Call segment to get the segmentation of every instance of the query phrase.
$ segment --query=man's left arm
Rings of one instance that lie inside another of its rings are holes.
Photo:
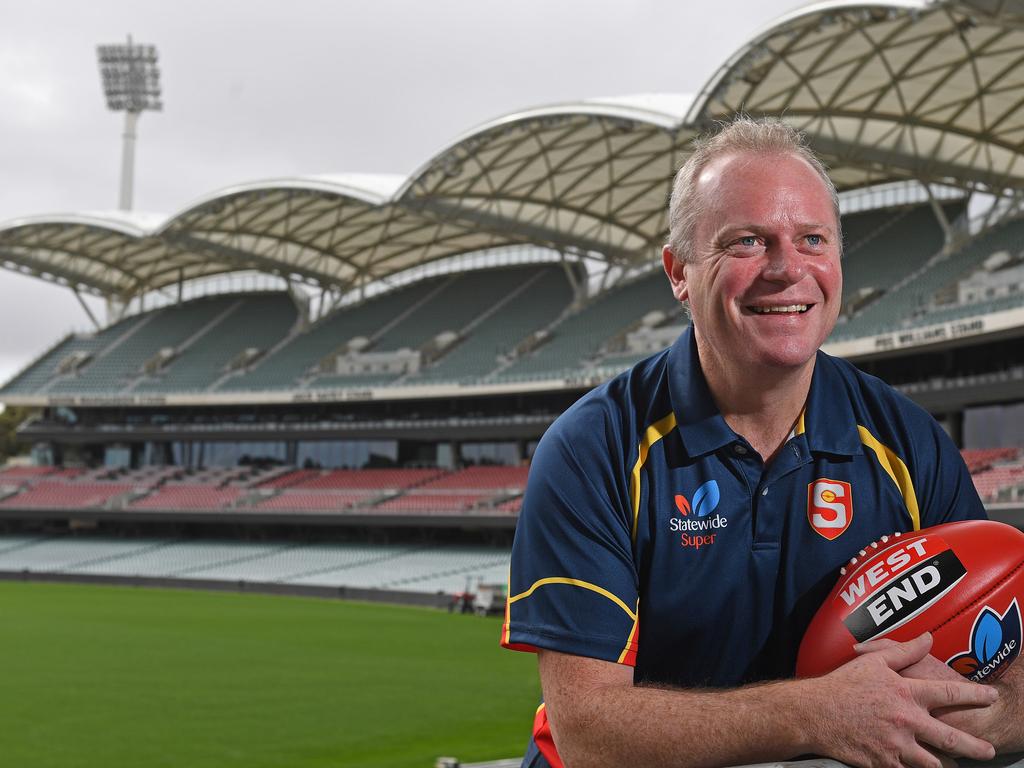
[[[993,705],[978,710],[939,716],[939,720],[971,732],[988,734],[987,739],[992,742],[996,753],[1024,752],[1024,663],[1018,662],[1001,677],[992,684],[1000,695]]]
[[[918,429],[919,439],[912,444],[916,455],[912,466],[919,470],[914,481],[920,494],[921,527],[928,527],[946,522],[987,517],[971,476],[959,450],[941,427],[928,416],[930,431]],[[952,709],[941,713],[939,718],[948,724],[991,742],[999,753],[1024,752],[1024,659],[1019,659],[999,680],[991,683],[1000,693],[999,699],[989,707]],[[961,680],[961,675],[934,657],[926,656],[925,660],[903,672],[905,676],[936,679]]]
[[[955,710],[933,713],[943,722],[982,738],[992,743],[998,753],[1024,752],[1024,663],[1018,661],[998,680],[990,684],[999,691],[999,699],[991,705],[979,708],[965,708],[960,711]]]
[[[933,712],[933,716],[953,727],[988,741],[995,747],[997,754],[1024,752],[1024,661],[1018,660],[997,680],[987,684],[999,690],[999,697],[993,704],[981,707],[955,707]],[[944,679],[952,681],[962,681],[963,677],[933,656],[928,655],[921,661],[901,671],[902,676],[918,679]],[[877,650],[895,642],[884,639],[862,644],[858,649],[859,653]]]

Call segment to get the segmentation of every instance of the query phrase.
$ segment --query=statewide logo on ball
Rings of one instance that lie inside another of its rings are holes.
[[[1019,654],[1022,641],[1022,620],[1016,597],[1002,615],[987,605],[978,613],[971,631],[970,645],[967,651],[950,658],[947,662],[949,666],[972,681],[981,682],[994,679],[1000,676]]]
[[[669,523],[671,531],[681,533],[680,544],[683,547],[696,549],[715,544],[717,531],[728,526],[728,519],[719,513],[712,516],[719,504],[721,495],[717,481],[709,480],[699,486],[693,496],[692,505],[685,495],[677,493],[674,497],[675,506],[681,517],[672,517]]]

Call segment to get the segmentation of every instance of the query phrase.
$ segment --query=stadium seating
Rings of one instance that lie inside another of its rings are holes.
[[[842,223],[845,243],[843,265],[844,296],[850,297],[863,288],[872,287],[887,289],[922,267],[928,259],[940,251],[944,243],[944,234],[930,206],[925,205],[893,210],[871,211],[844,216]],[[952,221],[963,213],[963,204],[946,204],[945,209],[947,218]]]
[[[281,389],[293,387],[329,354],[337,350],[350,340],[359,337],[371,338],[392,322],[431,296],[448,278],[429,278],[422,281],[390,291],[353,306],[347,306],[325,317],[307,329],[280,344],[250,370],[242,375],[229,378],[219,384],[216,389],[227,390]]]
[[[992,462],[985,468],[973,474],[972,478],[979,494],[984,502],[996,501],[1003,490],[1024,484],[1024,457],[1019,449],[1009,449],[1014,452],[1008,457]]]
[[[409,493],[386,501],[376,506],[373,510],[378,513],[429,514],[435,514],[459,512],[468,512],[493,494],[481,493],[448,493]]]
[[[27,480],[36,479],[45,476],[54,474],[57,470],[53,467],[47,466],[14,466],[0,470],[0,482],[5,484],[22,482]]]
[[[965,449],[960,452],[970,472],[973,476],[989,468],[995,463],[1014,460],[1020,453],[1020,449],[1011,447],[1002,447],[998,448],[974,449]]]
[[[3,387],[2,391],[9,394],[32,394],[46,390],[48,386],[57,377],[60,364],[74,354],[86,354],[93,355],[131,334],[138,325],[148,321],[149,316],[136,315],[114,324],[91,335],[70,335],[66,337],[35,361]]]
[[[437,491],[455,489],[461,490],[470,489],[493,490],[521,490],[525,488],[529,467],[521,466],[472,466],[443,476],[420,485],[419,491]]]
[[[242,495],[241,489],[232,487],[226,488],[200,484],[186,483],[166,484],[150,495],[132,502],[127,507],[131,509],[170,510],[222,510],[231,507]]]
[[[271,583],[361,587],[452,594],[464,590],[468,582],[502,583],[507,575],[509,552],[505,549],[455,545],[429,545],[342,543],[307,544],[292,542],[249,543],[235,542],[174,541],[163,539],[137,539],[131,540],[76,537],[0,536],[0,571],[118,576],[171,577]]]
[[[21,492],[0,502],[0,507],[11,508],[25,508],[66,510],[100,508],[104,506],[113,499],[132,490],[132,485],[116,483],[82,482],[69,482],[44,480],[29,486]]]
[[[100,574],[116,576],[185,577],[216,564],[258,559],[286,547],[280,543],[254,544],[239,542],[202,541],[193,542],[171,541],[157,541],[146,547],[140,547],[118,558],[102,562],[89,563],[75,568],[73,572],[87,574]],[[0,570],[5,568],[4,558],[0,555]]]
[[[304,491],[285,489],[278,495],[256,502],[255,507],[262,511],[278,510],[302,513],[339,512],[367,503],[378,497],[380,493],[361,491]]]
[[[531,334],[545,327],[555,320],[572,301],[572,288],[561,266],[549,266],[520,279],[518,287],[511,279],[503,290],[510,296],[519,287],[522,292],[496,308],[472,328],[467,337],[430,367],[408,377],[408,384],[438,381],[457,381],[482,377],[497,368],[499,356],[506,354]]]
[[[651,310],[662,310],[670,314],[679,315],[679,308],[660,269],[656,269],[643,276],[624,285],[598,295],[551,327],[552,337],[533,352],[522,357],[500,372],[500,380],[517,380],[551,376],[578,375],[584,367],[585,362],[596,357],[604,343],[636,322]]]
[[[287,487],[293,490],[342,490],[368,490],[377,491],[406,489],[426,482],[444,473],[442,469],[370,469],[354,470],[340,469],[323,471],[298,470],[295,474],[302,474],[295,482],[288,482],[289,476],[279,478],[275,487]]]
[[[246,349],[251,348],[264,351],[272,347],[285,336],[296,321],[297,311],[293,301],[284,293],[250,296],[239,299],[235,309],[220,321],[214,329],[200,338],[156,375],[140,382],[133,390],[140,392],[180,392],[206,389],[225,374],[227,366]]]
[[[499,512],[508,513],[511,515],[518,515],[520,511],[522,502],[522,496],[520,495],[502,502],[495,507],[495,510]]]
[[[1022,304],[1024,297],[1013,297],[990,302],[986,305],[936,304],[936,297],[943,292],[951,292],[959,280],[978,269],[984,260],[997,251],[1004,250],[1018,253],[1024,232],[1024,221],[1015,221],[1004,224],[969,241],[958,251],[948,256],[937,256],[918,273],[914,273],[848,321],[837,326],[831,338],[837,340],[889,332],[913,326],[947,321]]]
[[[49,389],[55,393],[95,393],[108,395],[122,390],[141,376],[143,365],[162,349],[177,349],[200,337],[212,328],[222,316],[238,304],[239,298],[228,296],[200,298],[183,304],[152,311],[146,318],[146,322],[137,322],[131,330],[97,352],[93,360],[75,375],[59,378]]]
[[[14,537],[2,536],[0,540],[0,571],[27,571],[44,573],[53,572],[71,572],[84,573],[99,570],[118,560],[149,549],[154,546],[154,542],[137,540],[67,537],[63,538],[37,537]]]

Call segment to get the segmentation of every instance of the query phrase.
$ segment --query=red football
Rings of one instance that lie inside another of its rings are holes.
[[[927,631],[934,635],[931,654],[973,681],[990,681],[1001,675],[1020,653],[1022,638],[1021,604],[1024,600],[1024,533],[1008,525],[991,521],[966,521],[940,525],[910,534],[894,534],[871,544],[841,570],[839,581],[812,620],[799,648],[796,675],[807,677],[826,673],[857,656],[852,647],[857,643],[882,637],[905,642]]]

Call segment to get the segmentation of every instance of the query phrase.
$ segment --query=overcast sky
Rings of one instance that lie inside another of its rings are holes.
[[[0,223],[23,216],[113,209],[117,206],[123,115],[105,110],[94,46],[132,39],[158,46],[165,111],[145,114],[139,120],[134,209],[172,215],[199,197],[240,182],[304,174],[368,172],[409,174],[461,133],[493,118],[543,104],[651,92],[695,93],[738,47],[778,16],[803,4],[785,0],[720,0],[711,3],[680,0],[518,0],[498,3],[485,0],[265,1],[163,0],[4,3],[0,36]],[[90,322],[69,291],[0,269],[0,380],[5,380],[70,330],[86,330]]]

